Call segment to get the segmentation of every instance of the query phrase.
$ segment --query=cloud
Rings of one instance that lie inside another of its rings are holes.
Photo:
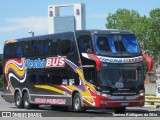
[[[48,17],[46,16],[30,16],[32,17],[20,18],[8,18],[4,21],[6,21],[8,25],[3,27],[0,27],[0,32],[10,32],[20,30],[30,31],[31,30],[37,33],[46,32],[48,31]]]

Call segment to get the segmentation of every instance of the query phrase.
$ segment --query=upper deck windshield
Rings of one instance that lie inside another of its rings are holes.
[[[126,56],[139,55],[141,53],[139,47],[138,43],[134,34],[104,34],[106,35],[102,34],[96,34],[92,37],[94,38],[95,52],[97,54],[111,56]]]

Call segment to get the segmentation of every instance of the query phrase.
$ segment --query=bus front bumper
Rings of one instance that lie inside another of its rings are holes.
[[[145,99],[144,95],[140,96],[142,95],[125,96],[112,96],[108,97],[100,96],[101,95],[97,96],[98,100],[96,102],[96,107],[103,108],[107,108],[122,107],[132,107],[137,106],[141,107],[144,106],[145,100]]]
[[[144,106],[144,100],[134,100],[126,101],[128,100],[120,101],[114,101],[100,100],[98,104],[97,103],[97,107],[102,108],[108,108],[123,107],[132,107],[137,106],[141,107]]]

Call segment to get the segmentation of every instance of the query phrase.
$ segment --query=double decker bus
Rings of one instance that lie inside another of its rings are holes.
[[[148,56],[142,54],[140,47],[134,34],[128,31],[122,30],[76,30],[78,31],[52,34],[41,36],[11,40],[6,41],[4,45],[3,62],[4,60],[4,81],[3,98],[9,102],[15,102],[15,105],[19,108],[29,109],[36,106],[44,104],[55,106],[72,106],[74,111],[82,111],[88,108],[113,108],[117,112],[124,112],[127,107],[140,106],[140,107],[144,105],[144,100],[145,94],[144,83],[146,71],[152,69],[152,59]],[[146,65],[144,58],[148,61]]]

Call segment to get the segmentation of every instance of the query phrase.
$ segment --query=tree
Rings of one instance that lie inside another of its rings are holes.
[[[110,29],[117,29],[128,30],[135,33],[140,44],[143,52],[147,54],[153,58],[155,62],[158,62],[157,56],[158,57],[160,53],[160,8],[156,8],[158,9],[151,10],[150,13],[150,17],[142,16],[140,16],[138,12],[134,10],[120,9],[117,10],[116,13],[112,14],[110,12],[107,18],[107,22],[106,27]]]
[[[149,26],[149,40],[148,47],[150,47],[150,48],[153,53],[153,54],[155,61],[159,63],[159,60],[158,60],[160,53],[160,8],[158,8],[150,11]]]
[[[107,22],[106,26],[107,28],[118,29],[131,30],[131,29],[134,23],[135,24],[137,21],[137,17],[138,19],[140,15],[138,14],[139,13],[133,10],[132,11],[125,9],[118,9],[115,14],[111,14],[111,12],[107,18]]]

